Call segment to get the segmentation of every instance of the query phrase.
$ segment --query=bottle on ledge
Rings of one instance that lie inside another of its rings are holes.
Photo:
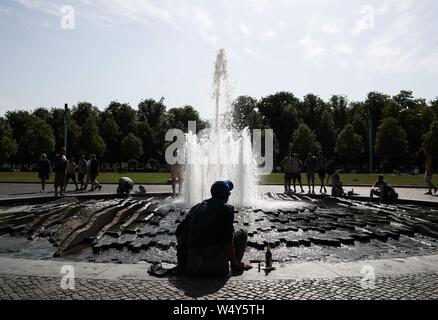
[[[272,267],[272,254],[270,244],[267,244],[266,258],[265,262],[265,266],[267,269],[271,269]]]

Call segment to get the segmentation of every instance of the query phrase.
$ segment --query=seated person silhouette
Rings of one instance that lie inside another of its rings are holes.
[[[130,194],[134,187],[134,183],[130,178],[126,177],[121,177],[119,180],[119,184],[117,189],[117,193],[119,194],[128,195]]]
[[[214,276],[223,277],[229,275],[230,265],[233,272],[248,270],[252,267],[241,262],[247,245],[247,233],[242,230],[234,231],[234,207],[227,204],[229,198],[234,187],[232,181],[219,181],[212,184],[211,191],[212,198],[201,203],[193,207],[190,212],[181,224],[177,228],[176,235],[178,243],[177,250],[178,269],[180,273],[196,276]]]
[[[398,195],[393,187],[387,184],[385,180],[383,175],[378,175],[378,179],[374,185],[373,186],[370,192],[370,201],[371,201],[374,195],[380,198],[380,202],[384,203],[393,202],[397,201],[398,197]]]

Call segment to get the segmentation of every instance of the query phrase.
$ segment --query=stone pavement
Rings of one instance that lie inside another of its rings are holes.
[[[48,185],[46,194],[39,193],[40,185],[36,184],[4,183],[0,183],[0,200],[14,198],[41,197],[54,195],[53,190],[53,186]],[[438,194],[432,196],[423,194],[427,191],[422,188],[397,188],[397,192],[399,193],[400,199],[434,202],[438,202]],[[105,184],[101,192],[87,193],[89,192],[66,192],[67,195],[72,196],[86,194],[115,194],[118,186],[114,184]],[[146,188],[149,193],[171,193],[171,185],[145,185]],[[274,192],[275,193],[282,193],[284,190],[283,186],[275,185],[260,185],[258,189],[260,193]],[[370,187],[362,187],[346,186],[344,190],[349,191],[353,190],[362,197],[369,197]],[[73,190],[72,185],[67,190]],[[329,193],[331,192],[331,188],[327,188]],[[308,190],[306,186],[304,190]],[[319,191],[317,187],[315,191]]]
[[[434,300],[438,299],[438,256],[366,261],[340,264],[318,263],[306,263],[293,265],[279,266],[277,270],[267,275],[254,269],[241,275],[224,280],[212,279],[197,279],[182,277],[174,277],[166,279],[155,279],[146,274],[147,265],[121,265],[57,262],[0,258],[0,299],[103,299],[107,300],[116,299],[172,300],[189,299],[204,300],[208,299],[267,300],[312,300],[325,299],[329,300],[350,299],[354,300],[409,299]],[[75,289],[62,290],[60,268],[67,263],[75,268]],[[375,282],[364,286],[364,276],[361,272],[364,266],[375,268]]]

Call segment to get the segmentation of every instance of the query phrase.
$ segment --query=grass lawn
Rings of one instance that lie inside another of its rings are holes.
[[[100,183],[117,183],[119,178],[123,176],[129,176],[137,184],[167,184],[167,182],[170,177],[170,173],[137,173],[101,173],[98,179]],[[37,173],[33,172],[0,172],[0,183],[4,182],[27,183],[35,183],[39,182]],[[395,186],[413,186],[424,187],[425,184],[423,175],[411,176],[396,176],[389,174],[385,176],[387,182]],[[369,186],[373,184],[377,178],[377,175],[373,174],[341,174],[341,178],[345,186],[346,185],[364,185]],[[279,173],[275,173],[268,176],[261,177],[261,184],[274,184],[283,185],[283,174]],[[304,173],[303,175],[302,173],[303,183],[306,184],[307,180]],[[320,183],[318,177],[316,177],[316,183]],[[53,181],[54,176],[53,174],[50,181]]]

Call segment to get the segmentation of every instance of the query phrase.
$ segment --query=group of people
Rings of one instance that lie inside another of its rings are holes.
[[[38,175],[41,181],[41,193],[46,192],[46,184],[49,179],[51,174],[54,173],[55,177],[54,181],[55,197],[60,196],[65,192],[70,181],[70,179],[75,186],[75,191],[80,191],[87,190],[89,184],[91,185],[90,192],[102,189],[102,185],[97,180],[100,170],[100,164],[95,154],[91,154],[88,160],[84,153],[81,157],[77,164],[74,158],[67,159],[65,147],[61,149],[56,155],[52,165],[46,154],[42,154],[39,162],[38,163]]]
[[[308,193],[315,193],[315,177],[317,173],[320,180],[320,193],[327,193],[326,182],[326,177],[329,184],[330,178],[334,178],[334,172],[332,162],[329,163],[321,151],[318,156],[315,156],[310,153],[304,163],[299,158],[297,153],[292,154],[283,159],[281,165],[284,171],[284,183],[285,193],[296,193],[296,184],[298,183],[301,189],[301,193],[305,193],[302,183],[301,173],[305,172],[307,176],[308,188]],[[293,192],[291,189],[291,185],[293,185]]]

